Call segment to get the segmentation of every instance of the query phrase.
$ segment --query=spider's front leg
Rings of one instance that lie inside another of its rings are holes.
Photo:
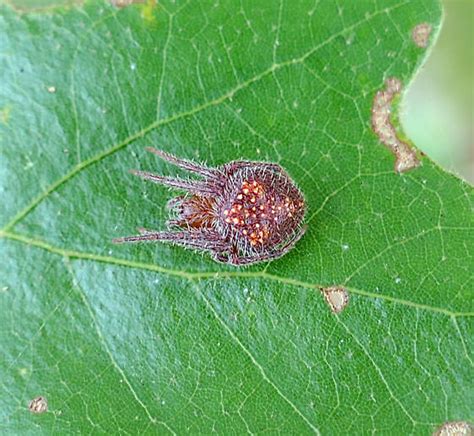
[[[227,244],[223,241],[218,233],[212,230],[186,230],[174,232],[164,231],[155,232],[147,229],[139,228],[140,235],[118,238],[113,240],[114,243],[128,243],[151,242],[163,242],[181,246],[185,248],[204,250],[214,253],[221,253],[228,249]]]
[[[156,155],[162,159],[171,163],[175,165],[184,170],[188,171],[193,172],[201,176],[206,178],[210,178],[219,179],[221,175],[217,169],[208,167],[204,165],[193,162],[185,159],[179,158],[171,154],[161,150],[150,147],[146,147],[146,150]]]
[[[184,194],[180,196],[174,197],[169,200],[166,205],[166,208],[170,210],[171,210],[182,205],[183,202],[185,198]]]
[[[190,180],[186,180],[178,178],[172,177],[163,176],[144,171],[134,170],[129,171],[135,175],[147,180],[163,185],[187,191],[194,194],[202,196],[211,196],[211,197],[216,195],[216,190],[213,185],[205,181]]]

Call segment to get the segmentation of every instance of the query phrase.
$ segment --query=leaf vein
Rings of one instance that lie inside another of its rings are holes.
[[[84,305],[93,323],[97,335],[101,343],[113,366],[120,375],[136,401],[145,412],[148,418],[152,424],[162,424],[171,434],[176,435],[177,433],[164,422],[153,417],[150,412],[147,406],[140,398],[132,385],[128,379],[126,374],[117,362],[111,351],[103,334],[99,326],[99,324],[93,311],[89,301],[79,284],[70,263],[66,262],[67,269],[72,279],[73,287],[77,290]]]
[[[364,345],[353,333],[340,318],[341,317],[336,317],[337,321],[341,324],[347,333],[351,336],[359,346],[372,364],[387,390],[389,394],[398,405],[400,408],[411,421],[414,425],[416,422],[413,418],[408,412],[398,397],[394,394],[383,373],[380,368],[374,360]]]
[[[284,277],[272,274],[265,271],[225,271],[191,272],[169,269],[158,265],[141,262],[133,261],[102,255],[60,248],[42,240],[16,233],[0,231],[0,238],[2,237],[22,243],[28,246],[36,247],[57,255],[72,259],[79,259],[99,262],[107,264],[139,269],[187,279],[191,281],[196,281],[208,279],[244,278],[266,279],[293,286],[315,290],[319,290],[322,287],[333,285],[333,283],[327,284],[320,284],[310,283],[289,277]],[[349,292],[359,296],[375,299],[379,299],[406,306],[418,309],[441,314],[452,317],[474,317],[474,312],[456,312],[439,307],[432,306],[386,295],[373,292],[366,291],[349,286],[345,286]]]
[[[217,312],[209,300],[197,285],[196,288],[210,311],[223,328],[249,358],[252,363],[258,370],[263,378],[277,393],[302,419],[316,434],[320,434],[319,430],[317,429],[301,411],[281,390],[267,375],[263,367],[256,359],[250,351],[240,340],[237,336]]]

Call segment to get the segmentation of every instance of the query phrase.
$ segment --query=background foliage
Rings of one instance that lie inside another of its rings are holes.
[[[443,0],[443,23],[439,36],[430,55],[410,86],[404,98],[404,109],[401,114],[404,127],[410,138],[433,159],[444,167],[459,174],[470,182],[474,182],[474,110],[474,63],[472,59],[472,42],[474,38],[474,3],[469,0]]]

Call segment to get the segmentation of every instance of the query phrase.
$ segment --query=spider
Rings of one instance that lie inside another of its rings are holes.
[[[247,265],[279,258],[288,252],[304,234],[306,227],[302,225],[306,209],[303,195],[294,182],[280,165],[273,163],[245,161],[233,161],[215,168],[208,167],[191,161],[179,158],[160,150],[148,147],[148,151],[184,170],[199,175],[201,179],[183,179],[158,175],[143,171],[131,170],[132,174],[159,184],[185,191],[186,195],[181,195],[170,200],[168,206],[172,213],[172,218],[168,222],[168,231],[151,231],[139,227],[139,235],[113,239],[114,243],[132,243],[146,241],[154,241],[167,242],[187,248],[209,252],[217,262],[228,263],[236,266]]]

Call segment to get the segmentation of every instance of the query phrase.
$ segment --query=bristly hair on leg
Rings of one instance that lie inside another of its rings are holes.
[[[156,149],[152,147],[146,147],[146,150],[158,156],[162,159],[171,163],[178,167],[188,171],[193,172],[203,177],[212,178],[218,179],[221,175],[217,169],[209,168],[204,165],[194,163],[194,162],[179,158],[161,150]]]

